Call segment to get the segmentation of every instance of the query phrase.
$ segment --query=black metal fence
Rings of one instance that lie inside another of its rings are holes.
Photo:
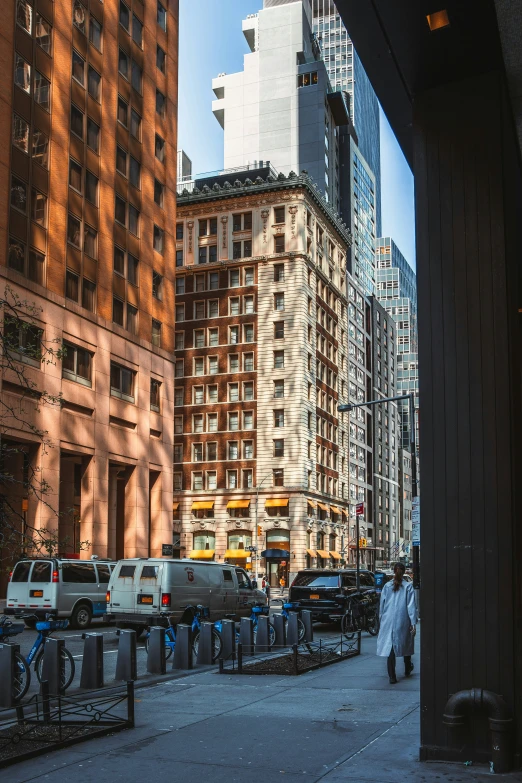
[[[84,693],[75,697],[51,696],[46,682],[42,682],[42,691],[40,695],[35,695],[26,702],[13,708],[0,711],[0,769],[15,763],[86,740],[134,727],[134,682],[129,681],[124,689],[120,686],[89,694]]]

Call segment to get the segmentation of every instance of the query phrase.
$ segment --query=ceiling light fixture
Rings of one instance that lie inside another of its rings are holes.
[[[426,17],[431,32],[447,27],[450,25],[448,14],[446,10],[442,10],[432,14],[428,14]]]

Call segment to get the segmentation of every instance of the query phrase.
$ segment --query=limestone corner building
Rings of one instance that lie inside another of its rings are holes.
[[[1,152],[0,272],[3,293],[6,285],[41,309],[37,321],[45,341],[55,340],[67,348],[66,358],[49,365],[27,365],[27,372],[39,388],[64,397],[61,407],[29,412],[36,424],[49,432],[53,447],[43,454],[39,444],[12,430],[3,435],[24,447],[14,471],[22,471],[24,459],[40,469],[52,488],[48,507],[29,498],[28,523],[59,528],[60,537],[68,537],[68,552],[75,553],[80,540],[91,542],[87,553],[110,557],[159,555],[162,543],[171,541],[172,517],[174,274],[168,259],[175,256],[175,238],[172,232],[175,216],[178,0],[109,0],[12,0],[3,7],[2,29]],[[20,391],[13,379],[3,377],[2,395],[15,404]]]

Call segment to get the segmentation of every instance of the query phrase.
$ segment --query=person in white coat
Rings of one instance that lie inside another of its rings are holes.
[[[385,584],[381,593],[380,606],[380,628],[377,643],[377,655],[388,658],[387,666],[390,685],[397,683],[396,672],[396,657],[404,657],[406,678],[410,676],[414,667],[410,657],[414,654],[414,642],[417,618],[414,589],[412,583],[404,581],[405,566],[399,562],[394,568],[394,578]]]

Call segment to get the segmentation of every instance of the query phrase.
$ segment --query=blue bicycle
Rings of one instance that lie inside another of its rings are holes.
[[[253,634],[254,644],[256,643],[258,624],[258,619],[260,615],[269,615],[269,606],[254,606],[252,608],[250,618],[253,622]],[[274,626],[269,621],[269,646],[271,647],[275,644],[276,634]],[[222,631],[222,621],[220,620],[214,623],[216,629],[220,634]],[[240,641],[240,630],[236,626],[236,646]]]
[[[198,653],[202,620],[208,620],[210,615],[208,608],[198,604],[198,607],[188,606],[184,607],[185,613],[181,620],[191,625],[192,631],[192,644],[193,652],[196,657]],[[162,612],[161,616],[167,618],[169,623],[166,629],[165,636],[165,659],[168,660],[171,656],[175,648],[176,642],[176,629],[171,617],[166,613]],[[222,641],[219,632],[215,626],[212,635],[212,660],[216,661],[219,657],[222,647]],[[150,635],[150,631],[146,633],[145,642],[145,648],[148,652]]]
[[[297,612],[300,608],[298,603],[291,603],[285,602],[281,599],[282,608],[281,613],[285,619],[286,622],[288,622],[289,616],[289,612],[292,611]],[[306,631],[304,624],[299,616],[297,619],[298,633],[298,641],[301,642],[303,641]]]
[[[47,614],[45,622],[32,615],[21,619],[29,619],[35,621],[35,626],[38,633],[35,641],[26,659],[19,653],[15,653],[16,663],[16,675],[12,685],[13,700],[18,701],[24,697],[30,685],[31,679],[30,667],[33,662],[38,681],[42,681],[44,646],[45,641],[56,630],[65,630],[68,626],[68,620],[54,620],[52,614]],[[10,638],[23,632],[25,628],[24,623],[15,623],[9,617],[3,616],[0,620],[0,642],[8,642]],[[73,681],[75,673],[75,664],[72,654],[64,647],[62,651],[63,664],[62,673],[62,688],[67,689]]]

